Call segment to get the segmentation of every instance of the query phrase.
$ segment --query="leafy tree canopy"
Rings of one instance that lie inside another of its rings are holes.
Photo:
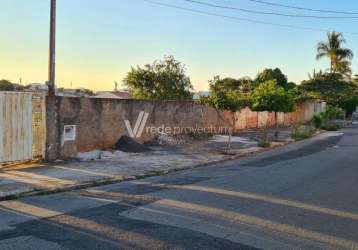
[[[305,91],[306,91],[312,96],[319,99],[326,101],[330,105],[334,106],[338,106],[342,103],[352,98],[357,92],[357,87],[354,83],[349,81],[345,81],[340,74],[331,73],[327,73],[306,81],[303,81],[300,87]]]
[[[201,96],[199,99],[199,103],[209,105],[217,109],[222,110],[228,110],[234,112],[239,110],[244,107],[248,105],[249,96],[252,88],[253,81],[247,78],[235,79],[231,78],[227,78],[221,79],[218,75],[212,80],[210,82],[210,87],[211,95],[207,97]]]
[[[155,61],[152,65],[148,64],[143,67],[136,66],[136,68],[132,67],[130,72],[129,72],[124,80],[124,84],[130,91],[133,97],[137,99],[167,100],[188,100],[192,99],[192,93],[193,88],[190,79],[186,74],[186,67],[171,56],[163,58],[165,59],[161,61]]]
[[[295,87],[295,84],[291,82],[289,83],[286,74],[285,76],[279,68],[274,68],[276,69],[266,69],[257,75],[256,80],[259,84],[262,83],[273,80],[276,81],[277,85],[278,85],[286,89],[289,89]]]
[[[288,90],[288,92],[294,99],[294,101],[296,104],[301,103],[308,101],[316,99],[313,96],[309,95],[309,93],[302,88],[301,87],[301,86],[296,85],[295,87]]]
[[[353,81],[357,86],[358,84],[358,75],[356,74],[353,79]]]
[[[281,112],[294,112],[294,99],[292,95],[287,91],[283,87],[279,86],[275,80],[270,80],[261,84],[253,91],[252,96],[252,110],[257,111]]]
[[[15,85],[10,82],[11,81],[6,80],[2,79],[4,80],[0,80],[0,91],[15,91]]]
[[[249,78],[247,77],[237,79],[231,78],[224,78],[222,79],[218,76],[217,76],[213,78],[215,79],[209,81],[210,88],[211,92],[226,91],[234,91],[244,96],[249,95],[256,86],[255,82]]]
[[[348,116],[350,116],[355,112],[357,107],[358,107],[358,95],[354,95],[356,96],[353,96],[349,99],[345,100],[340,103],[339,102],[339,107],[345,110],[346,111]]]

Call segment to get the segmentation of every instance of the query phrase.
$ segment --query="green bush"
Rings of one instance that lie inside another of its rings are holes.
[[[346,114],[344,110],[340,108],[329,106],[326,111],[314,116],[312,120],[313,126],[317,129],[321,129],[329,131],[336,131],[340,129],[342,127],[337,124],[333,121],[337,119],[341,119],[345,118],[345,114]]]
[[[327,123],[329,124],[325,124],[320,128],[327,131],[337,131],[342,128],[341,127],[341,126],[337,124],[331,123]]]
[[[326,111],[321,114],[323,118],[324,119],[329,120],[340,119],[344,119],[345,117],[345,111],[342,109],[337,107],[329,106]]]
[[[315,128],[318,129],[320,129],[323,123],[323,119],[321,115],[316,114],[316,116],[315,114],[312,120],[312,124],[313,123]]]

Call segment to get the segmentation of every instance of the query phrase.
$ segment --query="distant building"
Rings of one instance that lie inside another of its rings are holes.
[[[93,98],[113,99],[133,99],[128,91],[99,91],[101,92],[97,92],[97,93]]]
[[[56,94],[57,96],[72,97],[90,97],[94,96],[94,92],[88,89],[84,88],[72,89],[59,88],[57,89],[56,90]]]
[[[56,96],[69,97],[88,97],[93,98],[116,99],[132,99],[131,95],[130,95],[129,91],[122,89],[124,90],[104,91],[100,91],[96,93],[88,89],[84,88],[80,88],[74,89],[70,88],[66,88],[60,87],[62,88],[56,88]],[[20,85],[16,85],[18,90],[21,90],[33,92],[43,92],[47,93],[48,91],[48,87],[46,84],[40,83],[31,83],[25,86]]]
[[[42,92],[47,92],[48,90],[48,86],[46,84],[40,83],[31,83],[26,86],[23,88],[27,91]]]

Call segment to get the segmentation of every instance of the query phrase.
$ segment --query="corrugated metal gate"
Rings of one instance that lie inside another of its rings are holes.
[[[32,160],[44,157],[45,145],[45,97],[43,94],[22,92],[0,92],[0,163],[5,163]]]

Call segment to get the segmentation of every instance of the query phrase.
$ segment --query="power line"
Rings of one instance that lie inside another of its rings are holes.
[[[156,5],[171,8],[177,9],[194,13],[197,13],[205,15],[219,17],[227,19],[231,19],[231,20],[248,22],[252,23],[261,24],[279,27],[288,28],[299,30],[317,31],[322,32],[329,32],[330,30],[323,29],[319,28],[306,27],[302,26],[289,25],[276,23],[261,21],[245,18],[243,18],[231,16],[219,14],[195,9],[183,7],[175,5],[163,3],[151,0],[143,0],[143,1]],[[342,33],[354,35],[358,35],[358,33],[357,32],[353,32],[345,31],[347,32],[342,32]]]
[[[296,18],[305,18],[326,19],[358,19],[358,16],[327,16],[307,15],[295,14],[291,14],[276,12],[269,12],[252,10],[243,8],[228,6],[218,5],[195,0],[181,0],[188,2],[193,3],[204,6],[223,9],[240,11],[243,12],[254,14],[269,15],[280,16]]]
[[[332,10],[320,9],[308,8],[297,6],[288,5],[275,3],[270,2],[266,1],[258,0],[249,0],[249,1],[266,5],[282,7],[292,9],[309,11],[316,12],[326,13],[337,14],[356,15],[358,14],[358,12],[337,11]]]

